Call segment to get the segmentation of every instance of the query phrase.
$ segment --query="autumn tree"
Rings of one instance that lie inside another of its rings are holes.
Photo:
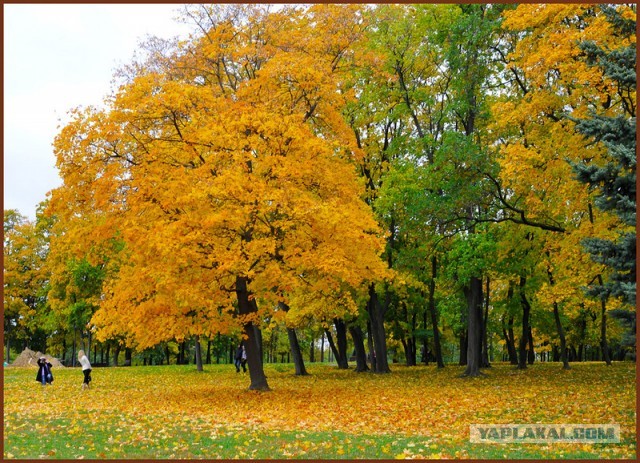
[[[48,309],[46,296],[49,278],[45,263],[49,252],[48,235],[48,222],[39,207],[35,221],[29,220],[16,210],[4,210],[3,268],[4,294],[4,333],[6,353],[6,361],[10,362],[11,341],[22,341],[24,347],[28,346],[44,351],[46,347],[46,335],[44,329],[46,324]]]
[[[366,204],[352,161],[359,153],[338,112],[344,101],[334,72],[343,50],[321,40],[308,23],[322,26],[325,13],[339,7],[317,7],[269,13],[265,6],[198,6],[192,15],[203,32],[162,58],[160,66],[139,66],[109,102],[107,110],[80,112],[55,141],[58,161],[65,183],[56,194],[59,215],[70,220],[74,214],[101,211],[104,239],[116,237],[124,242],[126,258],[114,276],[106,282],[103,299],[93,319],[101,339],[124,332],[140,350],[168,339],[230,332],[241,326],[245,338],[252,389],[268,390],[255,328],[299,287],[311,293],[334,290],[343,285],[357,288],[383,278],[381,233]],[[96,236],[91,223],[81,225],[89,239]]]

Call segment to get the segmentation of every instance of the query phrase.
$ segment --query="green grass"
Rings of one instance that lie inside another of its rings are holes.
[[[247,392],[248,376],[235,373],[232,366],[205,366],[205,372],[197,372],[193,366],[111,368],[94,370],[94,389],[80,391],[81,375],[79,369],[57,369],[53,386],[44,388],[36,383],[34,369],[4,369],[4,458],[49,459],[233,459],[364,459],[414,458],[499,459],[606,459],[635,457],[635,364],[616,364],[609,369],[597,363],[576,365],[571,372],[562,372],[557,364],[535,365],[522,373],[506,365],[497,365],[483,378],[461,380],[459,367],[449,366],[443,371],[430,367],[407,368],[395,366],[391,375],[358,374],[326,365],[309,365],[310,377],[294,377],[292,365],[266,365],[272,393]],[[469,422],[490,423],[514,422],[533,423],[620,423],[623,429],[621,444],[471,444],[468,438]],[[413,413],[405,422],[398,418]],[[321,411],[316,419],[313,410]]]

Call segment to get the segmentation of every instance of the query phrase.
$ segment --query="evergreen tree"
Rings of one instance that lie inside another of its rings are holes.
[[[627,46],[612,50],[605,49],[592,42],[583,42],[580,47],[584,53],[588,64],[601,68],[604,76],[616,84],[617,94],[602,106],[608,111],[615,103],[619,109],[615,115],[592,114],[590,119],[574,120],[578,132],[601,143],[606,147],[609,160],[604,166],[584,161],[573,166],[579,180],[598,190],[595,204],[599,209],[617,214],[623,224],[628,225],[614,241],[597,238],[584,239],[583,245],[595,261],[606,265],[612,271],[609,280],[600,285],[591,286],[588,290],[589,295],[600,298],[619,297],[631,307],[635,307],[636,295],[636,197],[636,62],[636,51],[635,40]],[[603,6],[602,10],[620,37],[624,38],[635,35],[636,25],[635,20],[622,17],[613,6]],[[634,320],[630,325],[635,333],[635,312],[622,317],[628,322],[630,317]]]

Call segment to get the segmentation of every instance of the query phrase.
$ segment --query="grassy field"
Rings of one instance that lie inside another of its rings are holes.
[[[292,365],[265,365],[272,392],[248,391],[249,378],[228,365],[205,366],[205,372],[197,372],[194,366],[166,366],[94,369],[92,389],[81,391],[82,374],[79,369],[54,369],[54,385],[43,387],[35,381],[35,369],[5,368],[4,373],[4,458],[36,459],[40,458],[73,459],[143,458],[148,459],[207,458],[277,459],[376,458],[589,459],[636,458],[636,398],[635,363],[618,363],[608,368],[599,363],[583,363],[563,372],[557,364],[537,364],[522,372],[508,365],[494,365],[483,378],[460,379],[461,367],[451,365],[446,368],[393,366],[391,375],[358,374],[327,365],[309,364],[310,377],[294,377]],[[470,444],[469,425],[501,423],[590,424],[618,423],[621,428],[621,444]]]

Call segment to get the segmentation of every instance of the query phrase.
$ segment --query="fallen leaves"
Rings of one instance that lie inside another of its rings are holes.
[[[5,369],[5,458],[33,458],[43,454],[49,458],[120,458],[143,457],[270,458],[275,456],[314,458],[331,455],[343,458],[370,456],[377,458],[471,458],[498,451],[512,456],[544,451],[548,455],[576,455],[631,458],[635,451],[635,373],[632,364],[616,364],[609,369],[600,364],[575,364],[571,371],[562,371],[555,365],[536,365],[520,373],[505,365],[495,365],[484,378],[459,379],[459,368],[452,365],[441,371],[433,367],[395,367],[390,375],[357,374],[326,365],[310,364],[310,377],[294,377],[291,371],[281,372],[272,365],[265,366],[273,391],[264,394],[246,390],[248,377],[236,374],[232,366],[205,366],[205,372],[198,373],[193,366],[145,367],[96,369],[92,390],[81,391],[76,370],[60,371],[55,385],[41,390],[28,373],[17,369]],[[622,431],[623,444],[588,446],[561,444],[547,446],[474,446],[469,443],[469,425],[479,423],[619,423]],[[32,442],[34,434],[42,437],[39,448]],[[46,401],[35,400],[40,393]]]

